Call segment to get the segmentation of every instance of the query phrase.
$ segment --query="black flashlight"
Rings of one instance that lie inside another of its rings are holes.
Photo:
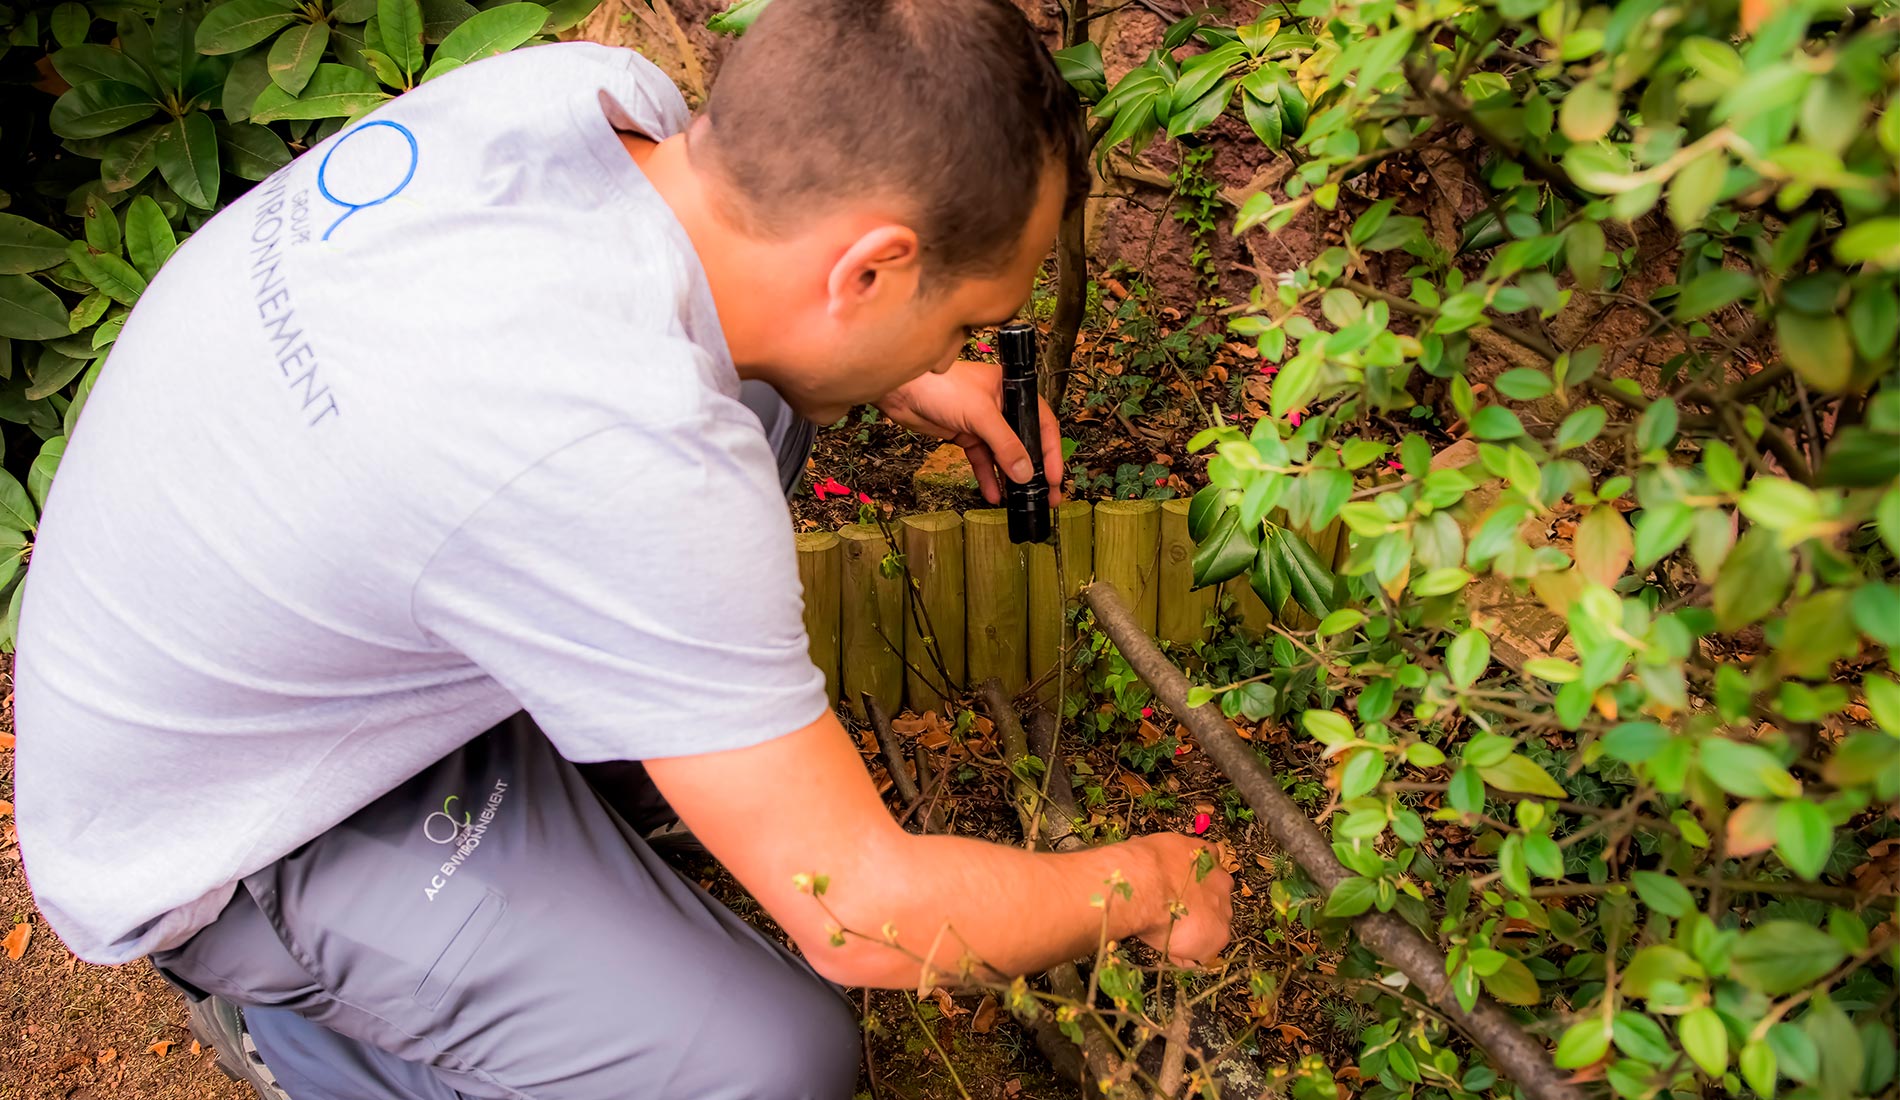
[[[1002,409],[1007,422],[1026,449],[1034,466],[1040,466],[1043,456],[1036,362],[1036,328],[1026,321],[1012,321],[1000,327],[998,335],[1003,367]],[[1011,543],[1047,542],[1052,534],[1048,483],[1040,470],[1021,484],[1004,477],[1007,520]]]

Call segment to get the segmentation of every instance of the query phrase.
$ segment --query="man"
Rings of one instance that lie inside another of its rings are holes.
[[[47,921],[85,959],[119,963],[147,954],[189,993],[241,1004],[262,1057],[294,1100],[846,1097],[856,1081],[856,1023],[830,984],[902,987],[973,961],[986,977],[1031,972],[1094,947],[1103,915],[1088,900],[1119,874],[1133,890],[1109,909],[1108,931],[1204,961],[1227,942],[1227,876],[1193,874],[1198,841],[1164,834],[1065,857],[900,830],[885,810],[807,659],[786,504],[810,429],[867,400],[907,424],[970,444],[994,500],[992,461],[1020,480],[1032,463],[999,416],[996,373],[954,360],[968,333],[1017,311],[1084,167],[1073,100],[1032,30],[1004,0],[778,0],[735,49],[697,121],[656,69],[628,52],[575,43],[527,49],[435,79],[316,147],[205,225],[157,278],[130,319],[63,463],[35,555],[17,668],[19,826],[28,870]],[[659,862],[641,834],[665,819],[654,791],[787,932],[803,957],[779,949]]]

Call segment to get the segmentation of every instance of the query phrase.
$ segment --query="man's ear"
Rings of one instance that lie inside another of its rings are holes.
[[[827,284],[830,312],[835,316],[852,312],[876,302],[907,301],[914,295],[921,280],[921,247],[915,232],[907,226],[885,222],[865,232],[848,245],[830,271]]]

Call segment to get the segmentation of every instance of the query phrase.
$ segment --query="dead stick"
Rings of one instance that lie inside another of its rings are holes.
[[[1011,803],[1015,806],[1026,838],[1033,840],[1046,835],[1041,829],[1037,809],[1038,791],[1023,776],[1019,770],[1029,753],[1027,738],[1021,723],[998,679],[991,677],[977,685],[976,692],[988,711],[1003,748],[1003,755],[1009,775],[1007,782]]]
[[[1185,990],[1176,987],[1174,1013],[1167,1026],[1163,1056],[1157,1080],[1157,1095],[1164,1100],[1172,1100],[1179,1095],[1185,1076],[1186,1056],[1191,1033],[1191,1005]]]
[[[1074,831],[1074,827],[1085,820],[1075,796],[1072,780],[1067,768],[1056,752],[1056,743],[1058,724],[1054,714],[1046,710],[1038,710],[1032,717],[1028,732],[1030,751],[1043,762],[1048,777],[1044,787],[1048,801],[1062,820],[1054,821],[1045,820],[1045,826],[1061,826],[1065,819],[1069,827],[1062,830],[1062,836]]]
[[[909,776],[901,746],[891,726],[889,716],[870,691],[860,693],[865,713],[874,731],[888,770],[900,799],[908,806],[920,797],[918,783]],[[918,778],[922,779],[921,770]]]
[[[1291,800],[1213,702],[1190,708],[1187,704],[1188,680],[1138,625],[1124,597],[1110,585],[1098,582],[1082,591],[1098,625],[1157,696],[1190,730],[1214,764],[1232,781],[1280,845],[1327,894],[1352,874],[1338,862],[1320,831]],[[1440,1012],[1468,1034],[1532,1100],[1583,1100],[1583,1093],[1552,1065],[1546,1046],[1528,1035],[1494,1001],[1481,995],[1471,1012],[1459,1006],[1440,949],[1397,915],[1373,911],[1353,919],[1360,940],[1406,976]]]
[[[932,766],[928,751],[920,740],[912,747],[920,787],[919,800],[923,807],[921,827],[925,832],[944,833],[946,829],[942,814],[937,804],[942,777]]]

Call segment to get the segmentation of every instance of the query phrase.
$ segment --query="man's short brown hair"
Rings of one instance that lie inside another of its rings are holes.
[[[726,58],[703,109],[708,128],[694,135],[691,154],[730,185],[747,228],[774,235],[850,200],[880,196],[907,205],[930,273],[957,274],[994,270],[1007,263],[1036,203],[1042,176],[1052,162],[1063,175],[1070,202],[1080,201],[1087,184],[1086,156],[1079,103],[1026,18],[1005,0],[774,0]]]

